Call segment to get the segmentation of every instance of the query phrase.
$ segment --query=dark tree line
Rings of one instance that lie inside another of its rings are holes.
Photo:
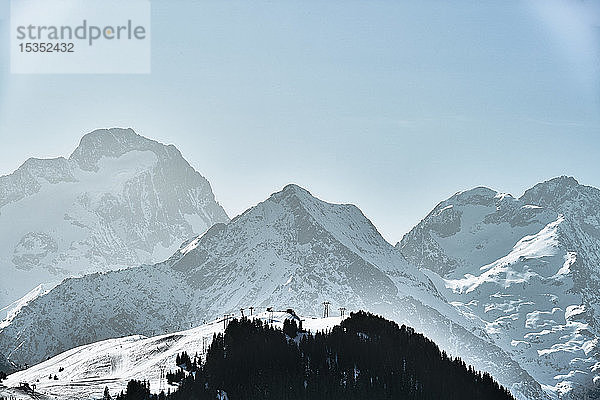
[[[191,372],[195,373],[198,369],[199,359],[197,353],[192,359],[185,351],[180,354],[178,353],[176,357],[176,365],[180,368],[174,371],[170,371],[166,373],[166,378],[168,383],[171,384],[180,382],[187,374],[183,371]]]
[[[166,373],[166,379],[169,384],[177,383],[179,382],[186,377],[186,375],[184,371],[180,368],[174,372],[170,371]]]
[[[180,354],[177,354],[176,359],[176,365],[181,368],[184,369],[189,372],[195,371],[196,368],[198,363],[198,355],[196,354],[193,359],[192,359],[185,351]]]
[[[152,394],[150,391],[150,381],[144,381],[132,380],[128,382],[126,391],[121,393],[116,396],[115,400],[167,400],[167,395],[163,391],[159,394]],[[105,388],[103,400],[111,400],[113,399],[110,395],[108,388]]]
[[[458,358],[450,357],[432,342],[412,329],[364,312],[357,312],[329,331],[314,334],[303,333],[294,321],[285,322],[283,332],[257,320],[231,320],[224,335],[215,335],[205,362],[195,365],[195,370],[181,379],[178,390],[166,396],[168,400],[215,399],[218,391],[224,390],[230,400],[289,400],[352,399],[461,400],[477,399],[496,400],[514,400],[510,393],[487,374],[478,372]],[[129,387],[122,400],[145,400],[153,397],[129,397]]]

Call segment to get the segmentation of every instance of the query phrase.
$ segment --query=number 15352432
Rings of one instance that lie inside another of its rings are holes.
[[[20,52],[25,53],[70,53],[74,52],[74,43],[68,43],[64,42],[58,43],[43,43],[33,42],[31,43],[19,43]]]

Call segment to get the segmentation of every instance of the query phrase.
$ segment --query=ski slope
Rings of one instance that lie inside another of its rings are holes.
[[[0,389],[0,396],[16,395],[15,389],[23,382],[36,386],[36,392],[51,399],[66,400],[101,399],[106,386],[113,396],[125,389],[129,380],[133,379],[150,381],[151,392],[157,392],[163,387],[167,390],[175,390],[177,385],[168,385],[166,380],[161,383],[161,366],[165,367],[167,372],[176,369],[175,361],[178,353],[186,352],[193,357],[196,353],[203,357],[211,342],[214,334],[223,333],[226,323],[224,316],[202,325],[188,330],[151,337],[137,335],[106,340],[72,349],[28,369],[10,375],[3,383],[6,387]],[[304,329],[314,332],[329,329],[341,322],[342,317],[315,318],[302,317]],[[298,318],[285,312],[262,312],[248,318],[258,318],[268,323],[272,319],[274,327],[282,328],[284,320]],[[18,398],[32,398],[22,394]]]

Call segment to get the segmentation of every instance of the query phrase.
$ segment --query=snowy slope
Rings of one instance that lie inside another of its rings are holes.
[[[232,308],[245,301],[261,305],[299,304],[301,308],[317,313],[326,297],[340,305],[360,307],[375,302],[389,302],[398,296],[412,295],[437,304],[435,288],[423,274],[411,268],[399,254],[393,250],[356,206],[325,203],[311,196],[309,192],[295,185],[288,185],[281,191],[235,219],[229,225],[218,225],[168,260],[175,270],[183,272],[190,286],[199,289],[194,302],[194,314]],[[225,303],[215,303],[211,294],[218,295]],[[256,290],[259,281],[261,290]]]
[[[0,348],[5,349],[11,361],[34,363],[80,345],[114,337],[135,334],[150,336],[196,326],[227,310],[251,306],[284,309],[291,305],[304,315],[320,314],[323,300],[331,301],[333,308],[366,309],[415,328],[428,336],[451,354],[460,356],[480,370],[488,371],[522,399],[541,399],[545,397],[539,385],[505,352],[493,344],[483,327],[465,317],[438,292],[431,281],[418,269],[408,264],[395,248],[385,241],[359,209],[352,205],[326,203],[314,197],[307,191],[295,185],[290,185],[226,224],[216,224],[204,234],[188,241],[166,262],[67,280],[48,293],[30,302],[0,333]]]
[[[202,357],[210,344],[215,333],[223,333],[225,325],[222,317],[211,322],[188,330],[151,337],[136,335],[102,341],[69,350],[26,370],[12,374],[3,384],[9,388],[18,387],[21,381],[36,385],[36,391],[49,397],[64,400],[97,399],[102,398],[104,388],[108,387],[111,394],[115,395],[125,389],[129,380],[133,379],[150,381],[151,392],[158,392],[161,387],[160,376],[161,365],[165,367],[167,372],[176,370],[176,355],[185,351],[193,357],[196,353]],[[326,330],[340,323],[341,317],[319,318],[302,317],[304,328],[313,332]],[[257,318],[282,329],[284,320],[298,318],[284,312],[260,312],[249,318]],[[164,379],[162,383],[165,390],[174,390],[177,386],[170,386]],[[58,380],[48,379],[56,375]],[[4,394],[0,388],[0,397]]]
[[[580,185],[572,178],[561,177],[540,184],[529,190],[519,199],[484,188],[459,193],[439,205],[396,246],[413,263],[425,269],[440,291],[473,323],[482,327],[490,338],[510,355],[553,395],[563,398],[582,398],[585,391],[595,387],[599,378],[598,335],[598,270],[600,263],[600,190]]]
[[[555,218],[557,214],[537,206],[527,205],[507,194],[499,193],[487,188],[480,187],[474,189],[458,193],[437,205],[424,219],[407,234],[397,246],[408,260],[419,267],[429,269],[443,276],[462,276],[466,273],[472,273],[474,265],[483,266],[507,254],[518,240],[527,235],[536,233]]]
[[[19,299],[42,283],[51,287],[66,277],[157,262],[169,257],[182,241],[205,230],[215,223],[228,221],[225,211],[216,202],[208,182],[185,161],[177,149],[145,138],[128,129],[97,130],[84,136],[70,158],[40,159],[30,158],[12,174],[0,177],[0,270],[2,274],[0,285],[0,309],[7,313],[19,305]]]

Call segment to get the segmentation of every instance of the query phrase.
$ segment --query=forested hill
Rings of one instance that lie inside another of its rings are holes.
[[[283,331],[273,328],[259,320],[232,320],[224,334],[215,336],[204,363],[200,365],[186,363],[189,372],[170,373],[171,379],[181,379],[179,390],[167,396],[171,400],[212,399],[225,392],[229,400],[298,399],[415,399],[461,399],[513,399],[512,395],[489,376],[475,371],[460,359],[450,358],[431,341],[411,329],[363,311],[353,314],[329,332],[312,334],[301,332],[294,322],[286,323]],[[144,389],[144,385],[130,385],[131,393],[119,397],[123,399],[134,398],[139,399],[139,393],[133,393],[135,387]]]

